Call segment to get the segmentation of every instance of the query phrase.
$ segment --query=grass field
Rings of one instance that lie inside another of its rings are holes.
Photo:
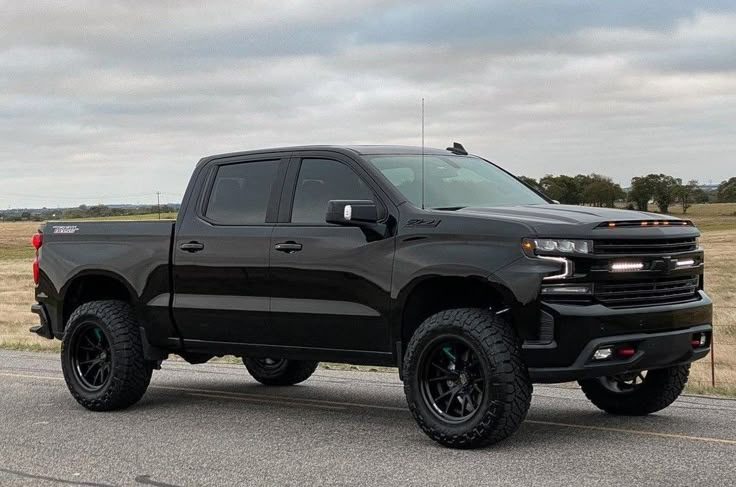
[[[711,379],[709,359],[694,363],[690,386],[692,391],[703,392],[716,392],[736,394],[736,251],[733,246],[736,239],[736,204],[713,204],[709,205],[696,205],[690,208],[686,217],[693,220],[703,232],[701,243],[705,249],[707,267],[705,281],[706,289],[714,302],[716,379],[719,386],[715,391],[709,387]],[[34,222],[0,222],[0,346],[36,350],[59,350],[59,342],[42,339],[28,333],[28,326],[37,322],[36,317],[28,311],[34,299],[31,266],[33,251],[30,245],[30,237],[41,224]],[[155,219],[158,215],[145,215],[138,217],[124,217],[117,220],[136,219]],[[171,218],[176,215],[168,214],[164,218]],[[675,207],[673,214],[680,217]]]
[[[675,204],[669,208],[669,214],[680,218],[693,220],[702,231],[725,230],[731,230],[736,229],[736,203],[721,203],[717,204],[697,204],[689,208],[686,214],[682,214],[681,206]]]

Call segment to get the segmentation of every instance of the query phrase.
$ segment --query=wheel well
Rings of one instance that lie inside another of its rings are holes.
[[[442,310],[464,307],[495,308],[504,307],[505,299],[500,291],[484,280],[473,278],[436,277],[428,279],[417,285],[408,296],[402,313],[401,338],[404,350],[415,331],[426,318]]]
[[[89,275],[76,278],[65,293],[62,307],[63,317],[63,321],[62,326],[64,326],[73,312],[81,305],[91,301],[111,299],[124,301],[129,303],[132,302],[131,294],[126,285],[114,278],[109,276],[93,275]]]

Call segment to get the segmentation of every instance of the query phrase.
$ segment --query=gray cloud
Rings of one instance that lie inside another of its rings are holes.
[[[181,194],[195,162],[205,154],[297,143],[418,143],[420,99],[427,98],[427,143],[441,148],[454,140],[520,174],[603,172],[626,184],[632,175],[665,171],[683,179],[720,180],[734,175],[736,104],[736,11],[726,3],[652,2],[398,2],[369,0],[353,2],[211,2],[199,9],[194,2],[80,2],[64,8],[57,2],[27,4],[2,1],[0,27],[0,206],[33,206],[140,200],[152,202],[155,190]]]

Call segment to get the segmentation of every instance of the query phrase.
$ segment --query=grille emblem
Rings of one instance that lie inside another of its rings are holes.
[[[672,258],[671,256],[666,256],[659,260],[655,261],[656,267],[662,270],[665,275],[669,275],[671,272],[677,268],[677,260]]]

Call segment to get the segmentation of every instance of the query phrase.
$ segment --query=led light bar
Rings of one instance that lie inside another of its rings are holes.
[[[695,265],[695,260],[693,259],[685,259],[681,260],[677,260],[677,264],[676,262],[677,267],[682,267],[691,266]]]
[[[541,290],[541,294],[558,294],[577,295],[581,295],[591,294],[591,290],[590,286],[544,286]]]
[[[543,280],[558,279],[563,279],[571,277],[573,274],[573,263],[569,260],[565,258],[560,257],[546,256],[538,256],[539,259],[543,259],[560,263],[562,266],[562,270],[560,273],[547,276],[543,278]]]
[[[672,220],[639,220],[617,221],[610,221],[599,224],[598,227],[616,228],[633,227],[654,227],[662,225],[663,226],[693,226],[692,222],[688,220],[682,220],[674,219]]]
[[[610,270],[613,272],[627,272],[638,271],[642,270],[644,266],[643,262],[622,261],[618,261],[611,264]]]

